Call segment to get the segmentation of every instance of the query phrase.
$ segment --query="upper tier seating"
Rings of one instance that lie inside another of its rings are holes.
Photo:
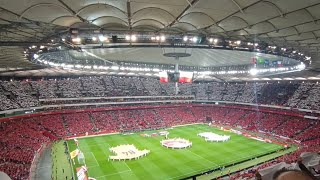
[[[29,107],[37,106],[39,105],[39,101],[38,100],[33,94],[34,91],[33,90],[31,87],[30,83],[26,81],[14,81],[10,82],[0,81],[1,85],[3,89],[2,91],[4,92],[5,90],[8,94],[12,96],[12,100],[16,103],[22,108]]]
[[[38,106],[40,106],[39,99],[58,98],[100,97],[129,96],[171,96],[175,95],[175,83],[160,83],[158,79],[147,77],[130,77],[110,76],[71,78],[59,80],[21,81],[0,81],[0,110],[4,110]],[[263,83],[231,83],[201,82],[199,83],[191,83],[179,84],[179,88],[178,95],[194,95],[199,100],[209,100],[239,102],[260,104],[283,105],[298,108],[320,110],[320,85],[316,83],[291,83],[285,82]]]
[[[59,96],[56,93],[58,89],[57,84],[57,82],[53,80],[49,80],[45,81],[41,80],[42,81],[32,81],[31,83],[32,87],[38,91],[39,96],[40,100],[42,98],[56,98]]]

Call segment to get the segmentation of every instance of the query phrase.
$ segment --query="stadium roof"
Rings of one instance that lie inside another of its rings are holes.
[[[320,67],[320,59],[318,55],[320,44],[320,0],[310,0],[306,1],[298,0],[283,0],[279,1],[267,0],[150,0],[38,0],[29,1],[13,0],[2,0],[0,4],[0,43],[29,42],[40,42],[50,37],[57,36],[67,32],[72,28],[76,28],[84,30],[94,30],[98,29],[108,32],[164,33],[177,34],[200,34],[210,36],[240,40],[246,40],[254,42],[264,41],[271,45],[296,49],[303,53],[311,55],[314,67]]]
[[[180,52],[186,52],[192,55],[189,57],[184,57],[179,59],[179,65],[204,67],[211,66],[222,66],[243,65],[247,65],[252,63],[252,57],[259,57],[270,60],[279,60],[283,58],[283,57],[270,54],[259,53],[255,52],[214,49],[196,48],[170,48],[148,47],[125,47],[121,48],[108,48],[88,49],[85,51],[93,54],[105,59],[116,62],[119,61],[123,61],[136,63],[140,62],[145,63],[172,64],[176,63],[175,59],[171,57],[166,57],[162,54],[173,52],[177,53]],[[75,51],[69,51],[70,55],[80,60],[86,60],[90,59],[90,56],[85,56],[85,52],[80,52],[73,50]]]

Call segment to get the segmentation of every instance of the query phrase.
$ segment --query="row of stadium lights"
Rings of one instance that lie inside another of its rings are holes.
[[[273,68],[263,69],[259,69],[253,68],[249,70],[249,73],[254,76],[255,75],[262,73],[271,72],[280,72],[292,70],[296,70],[300,71],[305,69],[306,67],[306,65],[305,64],[301,62],[301,63],[295,66],[291,67],[287,67]]]
[[[150,38],[152,41],[156,41],[163,42],[166,40],[166,36],[162,35],[160,36],[153,36]],[[190,41],[196,43],[198,41],[198,37],[195,36],[193,37],[184,36],[183,39],[184,42],[186,42]],[[109,40],[108,39],[106,36],[101,35],[97,37],[92,37],[93,42],[94,41],[97,41],[99,39],[100,42],[104,42]],[[126,35],[125,38],[125,40],[134,42],[135,41],[138,39],[136,35]],[[79,37],[76,37],[71,39],[71,41],[75,43],[81,43],[81,38]],[[213,43],[211,42],[217,43],[218,41],[218,39],[209,38],[209,42]],[[62,40],[63,41],[65,41],[64,37]]]
[[[109,39],[105,36],[101,35],[97,37],[92,37],[93,42],[94,41],[97,41],[99,39],[100,42],[107,42],[108,40]],[[155,41],[159,41],[163,42],[167,39],[166,38],[163,34],[162,36],[159,36],[151,37],[151,40]],[[125,38],[125,40],[134,42],[135,41],[137,40],[137,36],[135,35],[126,35]],[[81,39],[80,37],[76,37],[71,39],[73,41],[71,42],[77,43],[81,43]],[[65,39],[62,39],[62,41],[65,41]]]
[[[109,39],[105,36],[101,35],[99,36],[98,37],[98,38],[94,36],[90,39],[92,39],[92,41],[96,42],[98,40],[101,42],[108,42]],[[81,38],[80,37],[76,37],[71,39],[73,41],[71,42],[77,43],[81,43]],[[65,39],[62,39],[62,41],[65,41]]]
[[[92,65],[94,66],[89,65],[85,65],[75,64],[77,65],[70,64],[49,62],[49,61],[38,59],[38,61],[44,64],[56,67],[68,68],[73,69],[71,68],[84,69],[104,70],[125,71],[142,71],[147,72],[154,71],[152,72],[169,71],[173,71],[171,70],[162,70],[155,68],[154,69],[148,68],[127,67],[113,66],[102,66]],[[266,69],[258,69],[254,68],[249,70],[250,71],[234,71],[236,70],[230,71],[194,71],[192,72],[197,73],[200,75],[207,75],[214,74],[218,75],[231,74],[244,74],[248,73],[254,76],[261,73],[272,72],[280,72],[292,70],[298,70],[300,71],[305,69],[306,67],[304,63],[301,63],[301,64],[291,67],[270,68]]]

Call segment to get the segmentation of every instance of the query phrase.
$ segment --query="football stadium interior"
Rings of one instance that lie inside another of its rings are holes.
[[[0,0],[0,180],[168,180],[181,179],[198,180],[220,179],[229,180],[320,179],[320,0]]]

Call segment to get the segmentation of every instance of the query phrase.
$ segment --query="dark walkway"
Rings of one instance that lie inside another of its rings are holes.
[[[35,174],[35,176],[33,180],[51,180],[52,163],[51,154],[51,149],[52,145],[49,145],[44,151],[41,157],[40,158]]]

